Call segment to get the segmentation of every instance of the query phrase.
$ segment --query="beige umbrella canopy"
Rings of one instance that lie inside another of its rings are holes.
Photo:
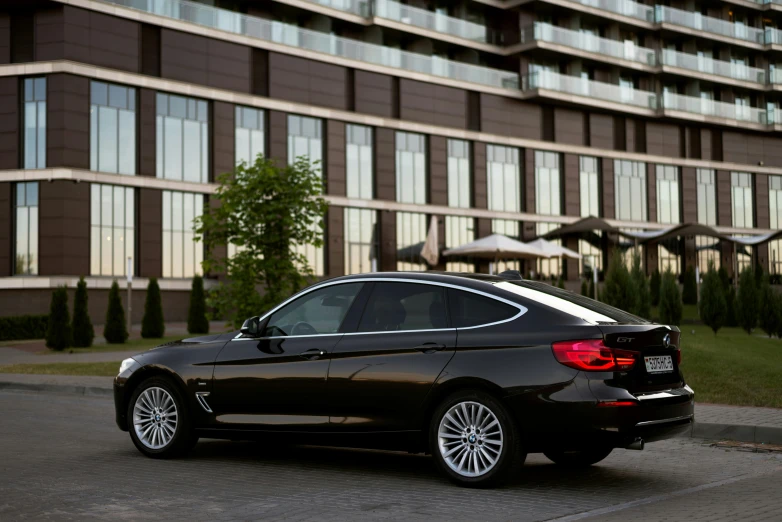
[[[530,259],[547,258],[552,256],[534,246],[527,244],[521,242],[500,234],[493,234],[458,247],[447,250],[442,254],[445,256],[463,256],[496,261],[500,259]]]
[[[542,238],[540,238],[533,241],[526,243],[526,245],[532,246],[548,254],[548,257],[566,257],[574,259],[581,259],[582,255],[572,250],[552,242],[546,240]]]

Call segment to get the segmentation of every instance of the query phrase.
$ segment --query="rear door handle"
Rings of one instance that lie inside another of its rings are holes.
[[[313,360],[325,355],[327,353],[323,350],[319,349],[312,349],[305,351],[298,355],[304,359]]]
[[[415,350],[425,353],[432,353],[443,350],[446,346],[442,344],[430,342],[415,347]]]

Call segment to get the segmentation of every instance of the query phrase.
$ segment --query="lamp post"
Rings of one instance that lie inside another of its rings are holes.
[[[131,295],[132,291],[133,269],[132,258],[130,255],[127,259],[127,272],[126,270],[127,278],[127,328],[128,334],[129,336],[131,331],[132,325],[132,306]]]

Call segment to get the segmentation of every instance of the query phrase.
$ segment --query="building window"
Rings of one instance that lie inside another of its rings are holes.
[[[600,181],[599,160],[594,157],[581,156],[579,159],[580,171],[580,212],[582,217],[600,217],[599,194]]]
[[[162,277],[173,278],[189,278],[202,273],[203,249],[203,242],[194,242],[194,219],[203,213],[204,196],[200,194],[187,193],[170,191],[163,191],[163,201],[162,206],[163,212],[162,221],[163,237],[162,241],[163,263]]]
[[[778,229],[782,228],[782,176],[769,176],[770,229]],[[769,241],[769,252],[770,270],[772,274],[778,274],[782,273],[782,240]]]
[[[303,157],[307,158],[314,169],[322,172],[322,166],[321,164],[323,156],[322,123],[321,119],[292,115],[288,115],[288,163],[292,165],[298,157]]]
[[[667,166],[657,165],[656,170],[657,206],[657,222],[665,224],[680,224],[679,183],[678,168],[673,166]]]
[[[473,218],[464,216],[445,216],[445,230],[446,234],[445,241],[445,245],[446,249],[455,248],[471,242],[475,240],[475,221]],[[455,272],[475,272],[475,264],[469,257],[458,261],[447,261],[445,270]]]
[[[344,212],[344,241],[345,271],[346,275],[371,272],[377,271],[377,250],[378,240],[376,229],[377,212],[373,210],[346,208]]]
[[[15,210],[15,254],[14,275],[37,275],[38,269],[38,183],[34,182],[16,183],[15,200],[14,204]]]
[[[488,206],[489,210],[508,212],[521,212],[521,184],[519,150],[515,148],[501,146],[487,145],[487,180]],[[520,237],[520,226],[518,221],[496,219],[492,221],[492,232],[516,238]],[[511,269],[518,270],[520,266],[520,261],[511,261],[507,262],[500,262],[495,268],[495,272]]]
[[[421,258],[420,253],[427,236],[427,215],[419,213],[397,212],[396,215],[397,259],[397,270],[402,271],[425,271],[427,268],[425,261]]]
[[[547,215],[561,215],[561,192],[560,155],[556,153],[539,151],[535,151],[535,179],[536,213]]]
[[[91,124],[90,141],[90,170],[131,175],[136,173],[136,89],[107,83],[91,81],[91,96],[90,119]]]
[[[425,135],[401,132],[396,132],[396,196],[398,202],[423,204],[427,203],[426,190],[426,144]]]
[[[710,169],[697,169],[696,173],[697,179],[697,201],[698,223],[711,226],[717,226],[716,194],[715,171]],[[720,245],[717,239],[706,236],[696,236],[695,240],[699,271],[704,274],[708,269],[709,263],[713,263],[716,271],[720,266]]]
[[[615,160],[615,199],[616,219],[632,221],[647,221],[647,214],[646,163],[623,160]]]
[[[557,257],[546,259],[538,259],[536,263],[538,274],[543,278],[556,278],[561,275],[561,259]],[[561,227],[562,223],[536,223],[535,227],[537,236],[542,236],[549,232]],[[561,239],[551,239],[547,241],[561,246]]]
[[[732,172],[731,177],[732,213],[732,226],[738,228],[754,228],[752,179],[751,174]]]
[[[247,107],[235,106],[235,157],[236,165],[244,161],[249,165],[253,165],[256,159],[259,154],[265,154],[265,134],[264,111]]]
[[[161,178],[204,183],[208,182],[209,162],[209,126],[208,105],[206,101],[180,96],[157,93],[157,115],[156,119],[157,131],[157,177]]]
[[[128,257],[134,258],[135,234],[135,216],[134,189],[130,188],[110,185],[91,184],[91,230],[90,271],[91,275],[104,276],[119,276],[126,275]]]
[[[469,208],[471,204],[471,163],[469,142],[461,140],[448,140],[448,158],[447,162],[448,190],[448,206],[459,208]],[[469,217],[457,216],[445,216],[445,248],[455,248],[475,240],[475,220]],[[475,266],[471,259],[467,258],[457,261],[447,261],[445,270],[457,272],[475,272]]]
[[[47,124],[46,101],[46,78],[26,78],[24,82],[24,101],[23,110],[24,132],[24,161],[23,168],[28,169],[39,169],[46,168],[46,128]]]
[[[374,198],[373,151],[372,128],[358,125],[346,125],[346,174],[347,196],[353,198],[370,199]]]

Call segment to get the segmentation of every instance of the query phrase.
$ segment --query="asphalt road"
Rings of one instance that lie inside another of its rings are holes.
[[[202,441],[188,459],[158,462],[139,455],[126,434],[115,429],[112,402],[105,398],[0,391],[0,520],[36,519],[221,520],[277,519],[292,520],[538,520],[733,520],[782,520],[782,454],[754,453],[713,448],[701,440],[679,439],[648,445],[644,452],[618,450],[602,463],[585,471],[560,470],[540,455],[532,455],[509,487],[493,490],[469,490],[455,487],[437,475],[428,457],[394,453],[207,441]]]

